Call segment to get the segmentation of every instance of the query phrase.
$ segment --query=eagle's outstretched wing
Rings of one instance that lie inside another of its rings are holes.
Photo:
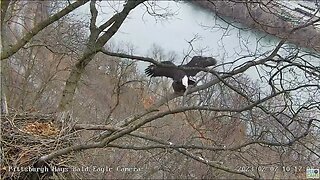
[[[168,77],[174,79],[175,79],[176,75],[176,68],[173,68],[177,65],[174,64],[170,61],[163,61],[162,64],[170,65],[174,66],[172,67],[164,67],[158,66],[153,64],[148,66],[145,70],[146,75],[152,77],[156,77],[163,76]]]
[[[211,57],[194,56],[191,60],[190,62],[185,65],[178,66],[181,67],[197,67],[204,68],[206,67],[215,65],[217,63],[216,59],[215,59]],[[188,76],[195,76],[201,70],[184,70]]]

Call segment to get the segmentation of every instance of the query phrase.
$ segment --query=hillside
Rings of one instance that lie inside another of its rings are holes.
[[[227,1],[192,1],[192,3],[214,12],[221,18],[227,18],[253,28],[281,38],[287,38],[288,41],[301,47],[305,47],[320,52],[320,38],[319,19],[320,15],[316,8],[307,6],[297,2],[285,3],[287,1],[271,1],[265,4],[259,3],[243,3]],[[296,30],[294,29],[299,26],[304,26],[306,27]],[[295,4],[298,7],[294,7]],[[315,20],[318,23],[314,23]]]

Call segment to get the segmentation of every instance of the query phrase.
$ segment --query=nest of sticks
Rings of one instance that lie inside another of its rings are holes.
[[[50,114],[29,113],[1,115],[1,118],[1,179],[50,179],[53,177],[64,178],[69,178],[73,177],[69,166],[72,164],[73,154],[57,157],[49,162],[38,162],[39,158],[49,153],[59,149],[71,146],[75,140],[76,136],[71,127],[64,127],[61,122],[63,122],[54,115]]]

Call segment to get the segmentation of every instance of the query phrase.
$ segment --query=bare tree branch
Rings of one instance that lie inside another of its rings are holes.
[[[42,30],[51,24],[60,19],[71,12],[75,9],[81,6],[87,2],[89,1],[87,0],[81,0],[74,2],[75,3],[69,5],[59,12],[50,17],[44,21],[38,24],[32,29],[14,45],[10,47],[4,47],[1,52],[1,60],[2,60],[6,59],[14,54],[26,44],[30,41],[31,37],[32,38]]]
[[[92,59],[93,57],[117,31],[120,27],[128,15],[130,11],[140,4],[146,0],[133,1],[135,0],[129,0],[125,5],[122,11],[116,15],[117,17],[114,22],[111,26],[103,35],[98,38],[99,30],[97,29],[94,34],[90,35],[89,39],[89,43],[85,51],[82,56],[77,63],[73,68],[66,83],[58,109],[61,111],[65,111],[71,107],[76,88],[78,83],[85,68]]]

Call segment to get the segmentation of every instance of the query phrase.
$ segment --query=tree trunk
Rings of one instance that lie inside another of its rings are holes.
[[[58,111],[65,111],[69,110],[72,105],[72,103],[78,83],[84,70],[87,65],[93,58],[96,53],[99,52],[108,41],[118,30],[124,21],[127,17],[130,11],[146,0],[138,0],[140,1],[133,0],[129,0],[122,11],[111,18],[111,19],[115,17],[114,22],[108,30],[100,37],[96,41],[89,38],[90,40],[87,46],[86,50],[83,55],[79,60],[77,64],[73,67],[68,79],[67,79],[65,87],[59,104]],[[90,37],[96,37],[92,35],[97,33],[98,29],[91,29],[91,33]]]
[[[74,98],[76,88],[79,81],[83,72],[84,72],[86,65],[81,65],[81,62],[78,62],[72,69],[68,79],[67,79],[65,87],[63,91],[61,100],[59,104],[58,111],[64,111],[68,109],[72,106],[73,96]],[[93,55],[82,62],[86,62],[88,63],[92,60],[93,56]]]

